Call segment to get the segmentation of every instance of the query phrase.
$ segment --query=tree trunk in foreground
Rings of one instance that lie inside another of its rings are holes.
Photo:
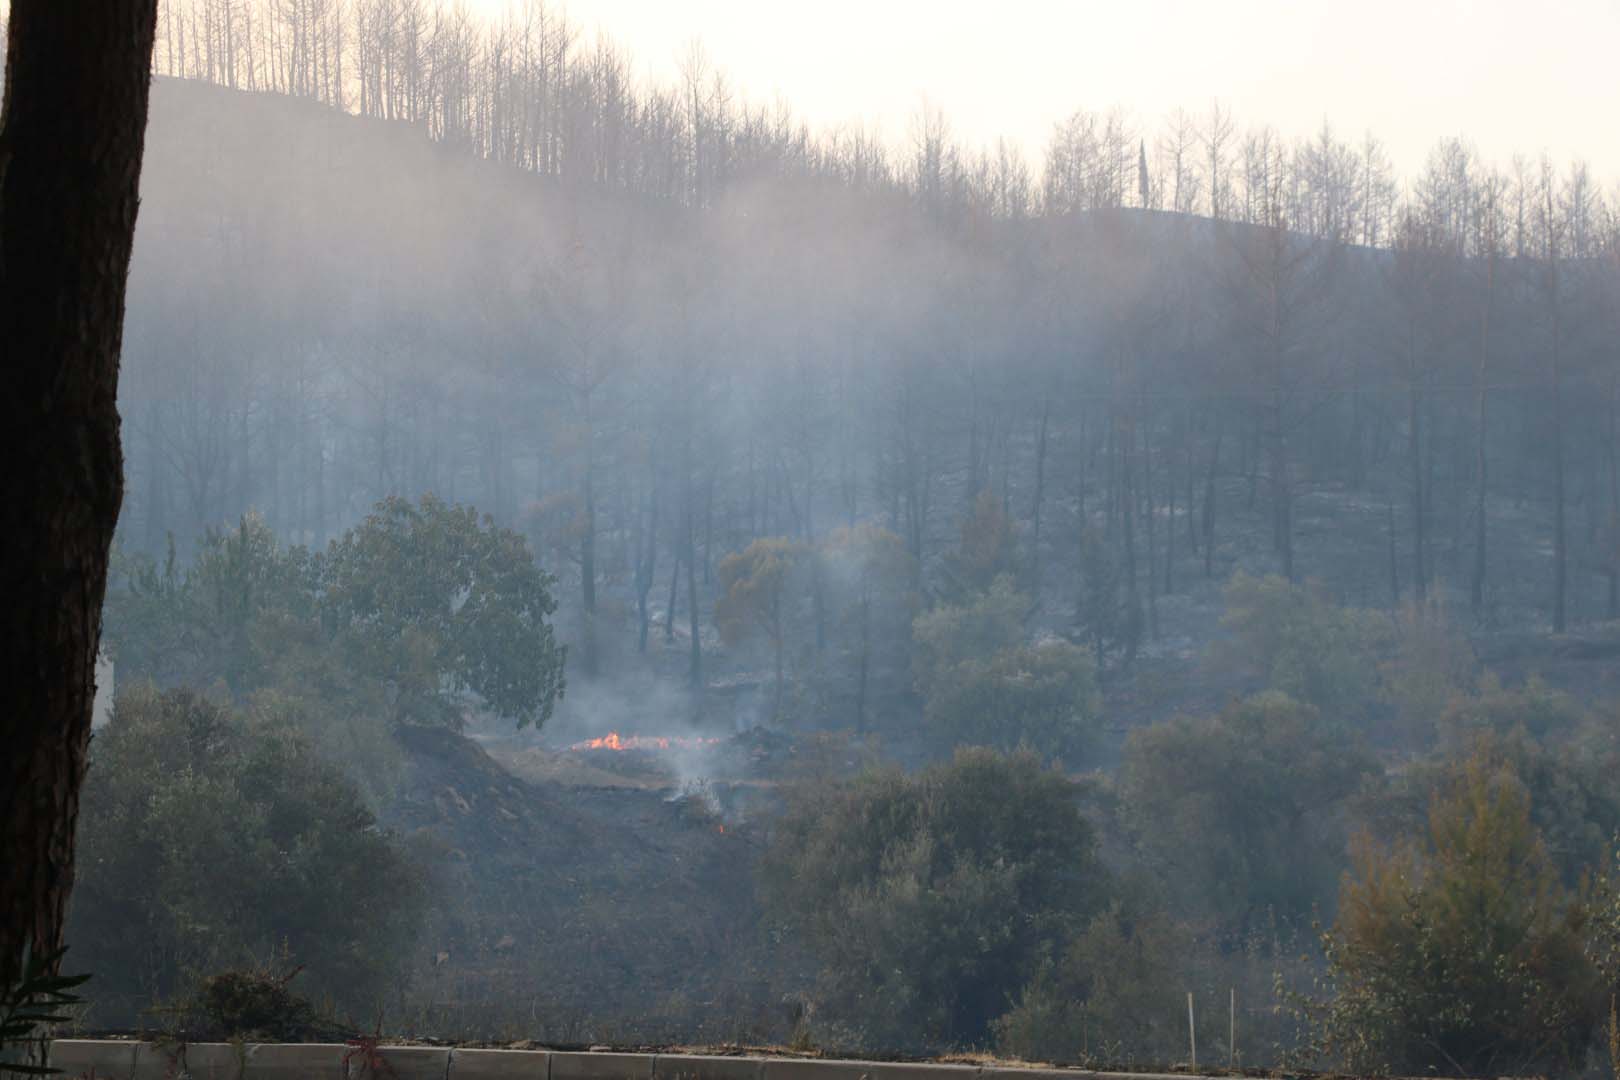
[[[87,751],[109,550],[122,496],[122,462],[116,397],[126,282],[138,202],[137,191],[147,112],[157,0],[11,0],[4,112],[0,119],[0,346],[6,389],[0,396],[0,456],[8,480],[0,516],[0,748],[0,982],[15,980],[25,953],[58,949],[73,875],[74,832]]]

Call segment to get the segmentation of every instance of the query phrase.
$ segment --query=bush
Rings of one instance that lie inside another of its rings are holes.
[[[1229,636],[1211,651],[1214,662],[1233,666],[1262,680],[1268,689],[1281,691],[1299,701],[1316,707],[1330,723],[1343,726],[1364,717],[1382,693],[1377,673],[1379,655],[1387,647],[1388,627],[1374,614],[1336,606],[1316,588],[1295,585],[1278,576],[1257,578],[1238,572],[1225,587],[1226,611],[1221,623]]]
[[[1475,730],[1459,747],[1461,756],[1482,754],[1511,768],[1529,795],[1531,819],[1562,882],[1573,888],[1610,858],[1615,838],[1620,835],[1620,747],[1606,725],[1594,724],[1555,742],[1538,741],[1525,727]],[[1456,757],[1433,757],[1412,762],[1379,788],[1365,792],[1358,801],[1357,814],[1374,834],[1387,843],[1419,833],[1426,825],[1431,805],[1452,784],[1458,767]]]
[[[987,591],[998,577],[1016,578],[1020,571],[1016,548],[1013,524],[1004,512],[1001,499],[992,490],[979,491],[967,516],[962,522],[958,547],[945,554],[940,567],[943,574],[942,590],[947,597],[960,602]]]
[[[115,1015],[127,1015],[129,1002],[167,998],[203,974],[253,965],[285,951],[306,967],[311,989],[357,1008],[372,1004],[402,968],[422,918],[425,890],[419,873],[394,838],[379,828],[353,783],[317,758],[304,738],[283,723],[238,715],[190,691],[134,689],[117,700],[109,725],[96,736],[81,810],[77,883],[69,930],[77,958],[97,973],[97,994]]]
[[[106,641],[123,678],[148,679],[165,686],[220,687],[241,703],[263,690],[305,699],[310,713],[383,715],[389,723],[461,724],[463,693],[472,692],[490,711],[523,725],[543,725],[563,691],[564,649],[555,643],[548,620],[555,610],[551,578],[535,565],[521,536],[428,495],[417,503],[391,497],[321,554],[281,546],[260,519],[249,514],[233,532],[209,532],[190,567],[180,569],[171,555],[161,570],[148,558],[119,559],[106,604]]]
[[[999,1052],[1028,1061],[1119,1064],[1166,1061],[1184,1032],[1182,1016],[1174,1009],[1183,960],[1192,943],[1163,913],[1117,900],[1091,919],[1067,944],[1057,962],[1043,967],[1021,994],[1015,1007],[996,1022],[996,1045]]]
[[[1585,947],[1590,915],[1586,905],[1561,885],[1532,821],[1530,796],[1509,762],[1483,749],[1455,769],[1443,795],[1432,803],[1426,836],[1383,851],[1366,842],[1358,846],[1354,874],[1345,881],[1337,924],[1325,939],[1333,998],[1315,1007],[1316,1050],[1330,1062],[1354,1069],[1484,1076],[1571,1071],[1580,1064],[1607,1004],[1606,988]]]
[[[1022,624],[1031,607],[1031,600],[1016,589],[1011,576],[1002,576],[995,579],[988,590],[961,606],[942,605],[917,617],[913,625],[915,679],[919,690],[926,694],[930,684],[958,663],[989,656],[1022,643],[1023,637]]]
[[[1321,900],[1330,899],[1342,863],[1343,841],[1337,805],[1355,792],[1374,769],[1372,761],[1323,723],[1317,710],[1273,690],[1236,704],[1210,720],[1181,718],[1133,732],[1127,741],[1120,784],[1127,819],[1144,854],[1188,911],[1209,914],[1225,932],[1241,933],[1264,921],[1270,910],[1287,919],[1305,917]]]
[[[1476,663],[1471,645],[1450,623],[1443,605],[1437,600],[1425,604],[1409,603],[1402,607],[1395,621],[1391,654],[1378,668],[1384,684],[1383,696],[1392,709],[1402,743],[1414,749],[1432,744],[1441,717],[1449,705],[1474,682]]]
[[[1022,623],[1031,606],[1029,598],[1015,589],[1011,578],[1003,575],[971,602],[960,606],[942,606],[917,618],[914,624],[916,682],[931,727],[954,744],[985,745],[1008,751],[1025,744],[1043,753],[1076,760],[1089,744],[1099,708],[1095,666],[1089,654],[1065,641],[1049,640],[1029,645],[1023,641]]]
[[[799,934],[822,964],[821,993],[830,1015],[860,1029],[866,1046],[893,1050],[978,1043],[1036,969],[1101,904],[1106,890],[1089,823],[1080,815],[1070,783],[1028,751],[1005,756],[984,749],[959,751],[954,760],[909,777],[895,770],[869,770],[850,782],[797,786],[761,864],[762,895],[771,918]]]
[[[1079,759],[1092,741],[1100,707],[1092,658],[1078,647],[1060,640],[1003,649],[983,659],[966,659],[944,670],[926,688],[926,715],[934,729],[959,745],[983,745],[1009,751],[1023,745],[1073,762]]]

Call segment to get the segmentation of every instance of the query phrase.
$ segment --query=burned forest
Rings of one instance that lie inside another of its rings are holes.
[[[125,490],[111,560],[64,968],[92,973],[71,1031],[326,1042],[382,1037],[503,1045],[773,1047],[808,1054],[988,1057],[1087,1066],[1301,1069],[1400,1074],[1608,1076],[1616,1064],[1620,922],[1620,185],[1578,159],[1491,153],[1443,131],[1415,163],[1333,117],[1295,136],[1207,96],[1159,115],[1106,105],[1069,112],[1037,147],[959,137],[946,110],[923,102],[894,136],[816,123],[752,95],[695,44],[666,79],[592,23],[590,5],[455,5],[431,0],[162,0],[119,381]]]

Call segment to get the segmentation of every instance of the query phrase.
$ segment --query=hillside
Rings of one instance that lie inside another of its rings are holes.
[[[788,1014],[768,1012],[769,988],[792,976],[792,958],[768,944],[753,894],[752,867],[761,837],[745,822],[720,816],[700,797],[665,788],[593,787],[520,781],[463,736],[431,729],[400,733],[407,764],[397,794],[384,808],[381,819],[429,861],[437,900],[413,986],[421,1013],[391,1020],[398,1030],[486,1038],[528,1038],[568,1043],[600,1041],[659,1042],[675,1037],[723,1042],[754,1041],[781,1035]]]

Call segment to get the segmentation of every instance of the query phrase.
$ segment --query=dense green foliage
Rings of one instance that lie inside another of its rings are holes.
[[[1181,718],[1133,732],[1128,741],[1119,781],[1129,820],[1143,854],[1160,873],[1184,910],[1240,934],[1272,914],[1293,919],[1309,917],[1313,906],[1331,897],[1341,863],[1344,830],[1336,808],[1375,768],[1368,756],[1326,725],[1316,709],[1270,690],[1205,719]]]
[[[460,716],[453,694],[471,690],[488,710],[523,725],[544,725],[564,687],[564,652],[554,641],[547,619],[555,610],[551,578],[535,565],[521,536],[479,517],[471,507],[453,507],[428,494],[417,505],[396,496],[385,500],[360,524],[335,541],[322,559],[321,620],[356,671],[393,684],[400,719],[456,725]]]
[[[1083,649],[1058,639],[1027,642],[1020,626],[1030,607],[1030,598],[1016,591],[1010,575],[1000,575],[963,605],[943,605],[917,618],[913,630],[918,692],[923,696],[926,719],[935,735],[954,745],[984,745],[1009,750],[1023,745],[1073,761],[1080,759],[1092,739],[1099,708],[1093,659]]]
[[[521,536],[429,495],[415,503],[391,497],[321,553],[281,546],[259,517],[244,517],[236,531],[207,533],[190,567],[180,568],[171,554],[162,568],[140,555],[122,561],[106,604],[106,642],[124,678],[148,678],[162,685],[220,686],[240,701],[259,691],[277,690],[332,720],[327,730],[369,720],[459,726],[469,691],[483,708],[523,725],[545,723],[564,688],[564,650],[554,641],[548,619],[555,610],[551,578],[535,566]]]
[[[1354,875],[1345,882],[1338,922],[1325,939],[1333,997],[1318,1013],[1318,1033],[1324,1052],[1356,1068],[1482,1076],[1570,1070],[1580,1065],[1607,1004],[1604,983],[1587,950],[1590,914],[1586,904],[1562,886],[1531,818],[1531,798],[1509,762],[1483,750],[1453,769],[1443,792],[1431,805],[1428,836],[1387,850],[1364,846],[1356,855]]]
[[[1226,613],[1222,623],[1228,637],[1217,645],[1212,658],[1215,663],[1228,664],[1262,678],[1268,686],[1318,709],[1328,724],[1347,727],[1365,720],[1369,710],[1378,699],[1377,659],[1387,642],[1387,628],[1375,614],[1336,606],[1318,588],[1295,585],[1276,575],[1257,579],[1239,571],[1225,587]]]
[[[832,1013],[870,1045],[897,1047],[981,1042],[1043,957],[1051,954],[1105,902],[1108,878],[1096,860],[1094,836],[1066,779],[1027,751],[1005,756],[981,749],[959,751],[954,760],[909,776],[891,769],[869,771],[850,781],[800,786],[775,830],[761,870],[763,892],[772,917],[801,934],[823,966],[822,992]]]
[[[996,1022],[996,1044],[999,1051],[1026,1060],[1120,1064],[1135,1061],[1161,1061],[1179,1045],[1183,1020],[1176,1010],[1167,1007],[1182,989],[1192,942],[1164,911],[1140,903],[1115,899],[1066,943],[1054,962],[1042,965],[1013,1008]]]
[[[319,760],[309,742],[283,720],[255,708],[239,714],[190,691],[136,689],[124,693],[95,743],[81,811],[79,868],[69,932],[77,960],[96,972],[96,996],[113,1015],[124,1015],[129,1002],[169,998],[186,990],[191,979],[223,968],[255,965],[285,953],[306,967],[305,986],[364,1014],[407,965],[424,908],[424,883],[398,840],[379,829],[360,792],[339,770]]]

